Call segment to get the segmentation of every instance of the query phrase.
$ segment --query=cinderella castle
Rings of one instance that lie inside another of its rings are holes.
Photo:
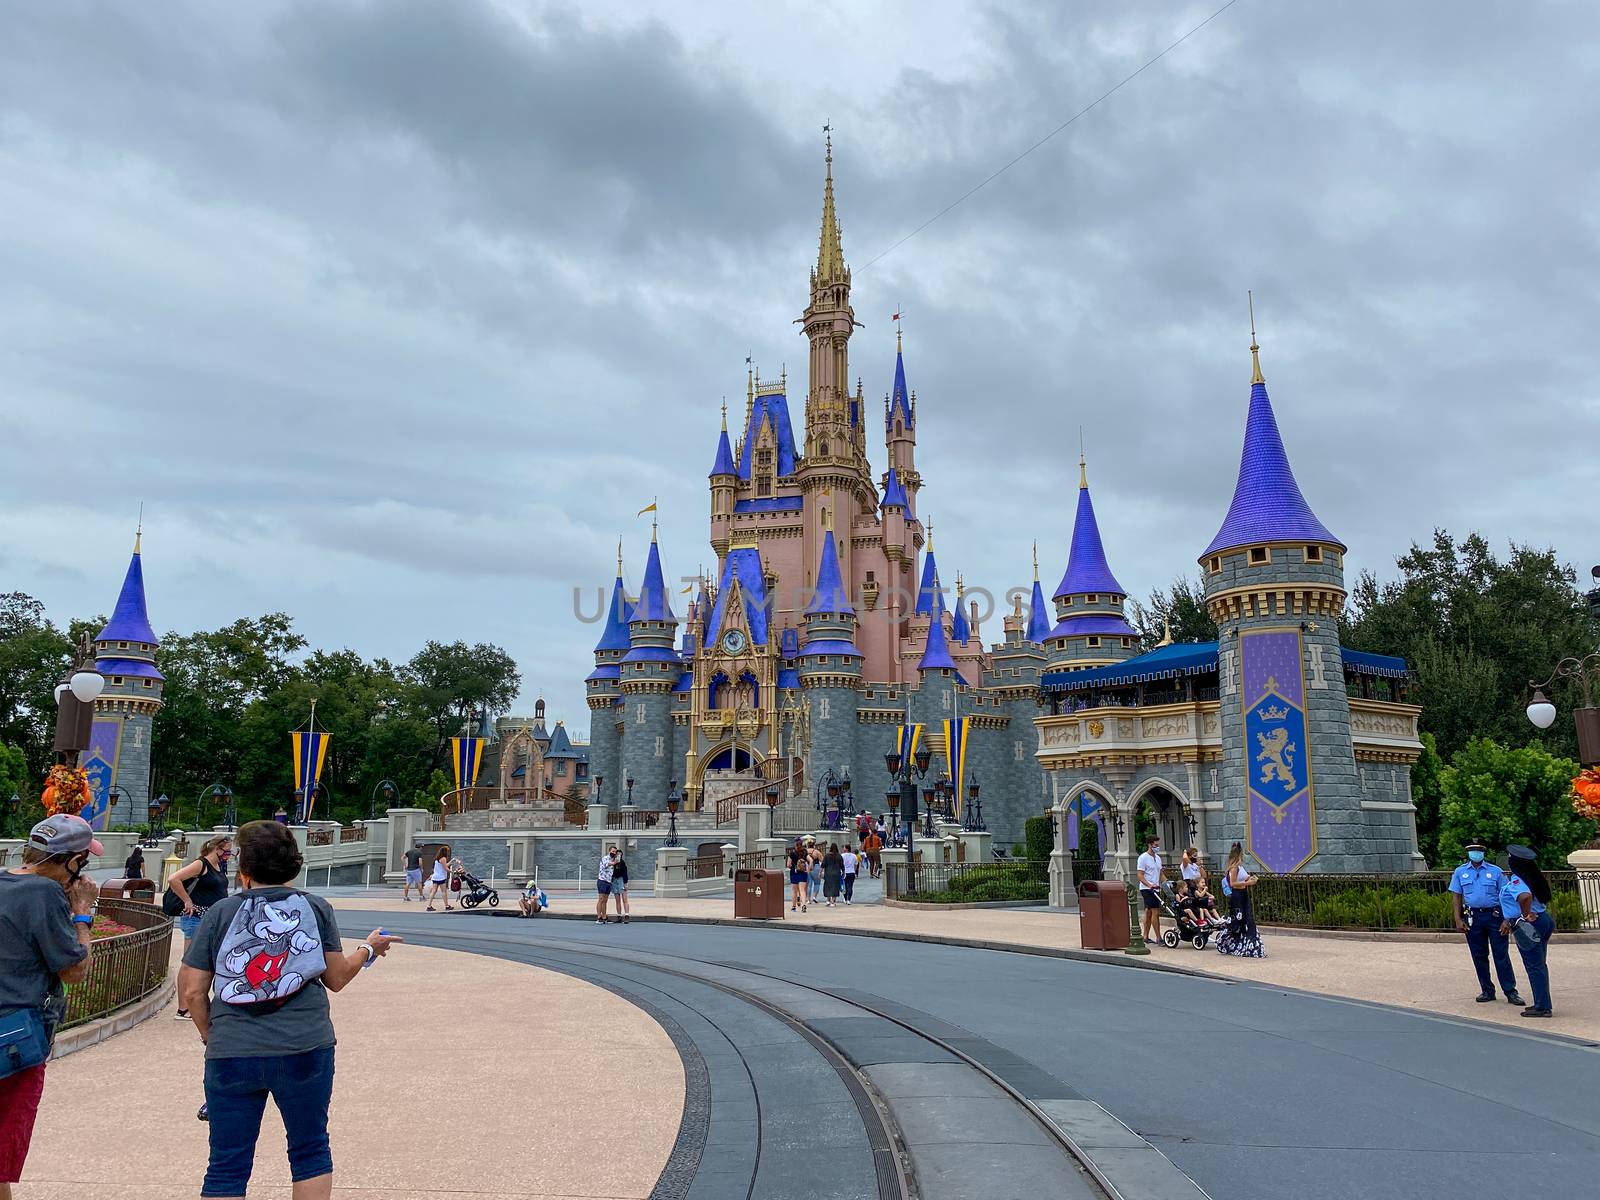
[[[1111,871],[1131,870],[1137,821],[1154,822],[1169,849],[1197,843],[1215,859],[1238,839],[1270,870],[1414,870],[1417,864],[1408,767],[1420,750],[1403,661],[1340,650],[1344,547],[1313,515],[1294,482],[1257,361],[1235,498],[1220,531],[1199,559],[1222,642],[1161,644],[1151,649],[1123,613],[1128,594],[1111,571],[1081,460],[1075,524],[1065,571],[1047,607],[1035,562],[1031,598],[1017,594],[998,640],[984,644],[977,605],[947,586],[935,557],[916,454],[921,424],[899,337],[882,415],[883,471],[869,463],[869,409],[861,382],[850,385],[851,287],[836,211],[829,144],[818,253],[801,326],[810,346],[802,437],[797,437],[786,384],[748,372],[744,422],[730,439],[726,407],[709,474],[709,540],[717,564],[678,615],[653,535],[637,596],[625,589],[620,556],[586,693],[592,714],[589,765],[601,801],[657,809],[670,792],[721,820],[778,781],[790,804],[810,804],[826,783],[850,779],[855,806],[885,810],[884,758],[903,724],[921,724],[935,761],[923,788],[949,766],[944,722],[966,717],[966,743],[954,789],[959,804],[980,783],[983,818],[1001,845],[1021,840],[1024,819],[1051,810],[1071,847],[1092,822]]]

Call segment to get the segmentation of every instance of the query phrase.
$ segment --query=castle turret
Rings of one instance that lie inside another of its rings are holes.
[[[714,462],[709,475],[711,498],[711,544],[719,558],[725,555],[729,544],[739,475],[737,466],[728,435],[726,401],[722,407],[722,425]]]
[[[917,496],[923,481],[915,465],[916,433],[914,395],[907,387],[901,333],[897,328],[897,345],[893,387],[885,401],[885,437],[890,469],[895,472],[908,497],[908,515],[915,515]]]
[[[634,779],[634,801],[640,808],[663,808],[673,781],[680,788],[685,785],[674,743],[673,693],[682,673],[682,660],[674,645],[677,617],[672,613],[654,529],[640,592],[628,621],[629,648],[620,660],[620,685],[624,704],[621,763],[623,779]]]
[[[1108,565],[1087,480],[1085,460],[1080,456],[1080,479],[1076,515],[1067,568],[1053,596],[1058,620],[1044,639],[1052,670],[1102,666],[1131,657],[1138,651],[1138,635],[1123,616],[1126,593]]]
[[[620,750],[621,744],[621,660],[631,647],[628,626],[631,613],[622,578],[621,547],[619,543],[617,574],[605,614],[602,634],[595,647],[595,668],[586,679],[586,701],[591,713],[589,762],[592,776],[605,782],[597,785],[605,801],[614,808],[620,806],[623,796]],[[537,705],[533,735],[543,748],[548,745],[549,736],[544,723],[544,705],[541,699]]]
[[[1382,859],[1362,810],[1354,760],[1338,630],[1345,595],[1342,562],[1345,547],[1312,512],[1292,473],[1260,367],[1259,352],[1252,327],[1252,381],[1246,428],[1235,492],[1223,524],[1201,557],[1208,611],[1219,626],[1219,681],[1223,754],[1223,843],[1240,839],[1259,862],[1274,873],[1294,871],[1316,857],[1316,870],[1338,872],[1407,869],[1406,854],[1396,853],[1398,867]]]
[[[1052,626],[1042,592],[1038,563],[1037,541],[1033,548],[1033,574],[1031,600],[1025,630],[1025,636],[1028,641],[1042,646],[1048,640]]]
[[[804,613],[804,646],[798,658],[799,681],[812,708],[811,739],[807,748],[806,779],[822,779],[830,768],[838,775],[850,764],[854,750],[862,657],[854,642],[857,619],[844,582],[832,529],[824,531],[814,594]]]
[[[136,534],[135,547],[111,618],[96,638],[97,667],[107,682],[96,700],[89,747],[79,759],[90,776],[93,799],[89,816],[95,829],[106,829],[110,823],[138,824],[147,819],[150,790],[150,769],[154,715],[161,709],[165,678],[154,662],[159,643],[148,616],[142,566],[141,534]],[[114,795],[121,811],[112,811],[110,801]]]

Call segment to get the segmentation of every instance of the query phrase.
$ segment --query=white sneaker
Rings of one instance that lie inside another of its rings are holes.
[[[187,1010],[178,1009],[175,1013],[174,1019],[182,1021],[192,1021],[192,1018]]]

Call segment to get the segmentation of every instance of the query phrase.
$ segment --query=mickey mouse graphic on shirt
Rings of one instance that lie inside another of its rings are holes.
[[[315,915],[304,896],[295,894],[278,900],[247,900],[232,920],[218,957],[218,975],[225,978],[217,997],[229,1004],[249,1004],[288,998],[326,970],[320,937],[302,925],[315,923]]]

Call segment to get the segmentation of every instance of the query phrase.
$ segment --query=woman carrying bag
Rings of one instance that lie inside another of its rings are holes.
[[[1265,954],[1255,923],[1250,889],[1254,887],[1257,881],[1244,866],[1242,844],[1235,841],[1230,850],[1223,878],[1223,889],[1230,902],[1230,919],[1227,929],[1217,937],[1216,946],[1219,953],[1232,956],[1263,958]]]
[[[233,839],[228,834],[205,841],[197,859],[174,873],[169,879],[162,903],[164,913],[174,917],[187,945],[191,942],[206,910],[227,897],[228,891],[227,865],[232,855]],[[175,1015],[178,1020],[190,1020],[190,1013],[181,1004]]]

